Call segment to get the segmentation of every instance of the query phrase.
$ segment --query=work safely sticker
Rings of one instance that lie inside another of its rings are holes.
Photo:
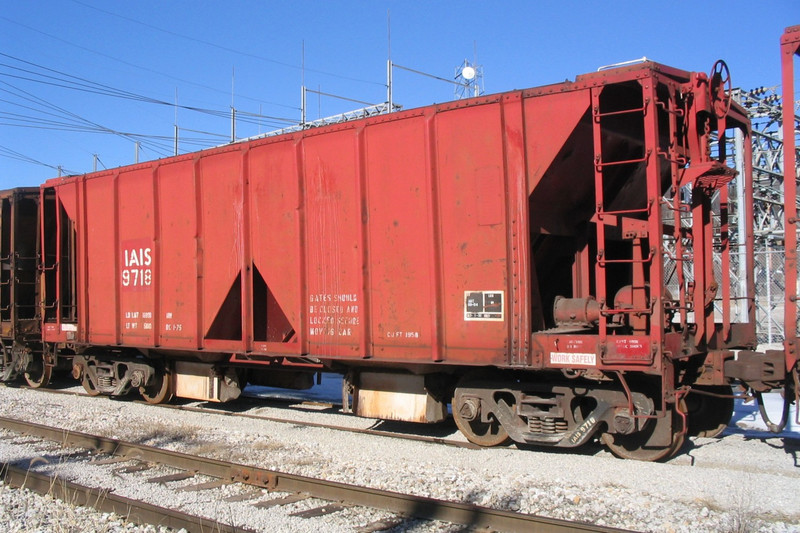
[[[504,318],[504,291],[465,291],[464,306],[464,321],[502,321]]]
[[[550,357],[550,364],[555,365],[580,366],[596,366],[596,353],[581,353],[559,352],[551,352]]]

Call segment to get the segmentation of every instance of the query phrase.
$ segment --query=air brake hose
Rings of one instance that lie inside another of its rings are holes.
[[[785,428],[789,418],[788,414],[790,405],[795,398],[794,383],[797,379],[797,369],[794,369],[786,379],[786,385],[784,389],[784,403],[780,423],[776,424],[771,421],[766,411],[761,392],[756,392],[756,396],[761,416],[769,431],[773,433],[781,433]]]

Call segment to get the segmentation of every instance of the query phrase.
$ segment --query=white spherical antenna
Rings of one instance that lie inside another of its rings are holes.
[[[467,80],[471,80],[475,78],[476,72],[475,68],[474,68],[470,66],[465,66],[462,70],[461,74],[463,78]]]

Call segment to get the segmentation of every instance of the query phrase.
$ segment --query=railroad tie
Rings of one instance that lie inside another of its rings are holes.
[[[230,484],[233,482],[226,480],[215,480],[211,481],[177,488],[175,490],[179,492],[190,492],[195,491],[208,490],[225,486]]]
[[[253,504],[255,507],[263,509],[272,507],[277,506],[285,505],[293,503],[307,499],[311,497],[308,493],[297,493],[295,494],[291,494],[287,496],[273,499]]]
[[[292,513],[289,516],[304,518],[313,518],[328,515],[342,510],[346,508],[346,506],[341,504],[327,504],[322,506]]]

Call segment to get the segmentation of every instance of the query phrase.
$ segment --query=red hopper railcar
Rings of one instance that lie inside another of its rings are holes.
[[[749,147],[750,124],[745,111],[730,99],[727,66],[718,62],[711,74],[691,73],[647,61],[576,77],[575,81],[421,108],[277,136],[86,175],[49,180],[41,189],[43,337],[55,355],[72,357],[73,371],[90,393],[123,394],[136,387],[151,403],[177,396],[219,401],[236,397],[247,382],[299,388],[310,386],[314,372],[325,369],[345,374],[344,404],[358,414],[388,419],[439,421],[451,413],[469,440],[486,446],[513,441],[567,447],[579,446],[597,435],[616,455],[650,461],[672,456],[688,434],[717,435],[729,421],[733,407],[730,384],[738,378],[759,391],[781,384],[785,376],[783,352],[755,353],[754,284],[731,280],[731,264],[742,262],[753,273],[753,234],[748,228],[746,242],[733,242],[727,185],[743,179],[745,200],[736,217],[752,229],[750,159],[741,175],[728,166],[723,141],[712,151],[712,139],[738,129]]]

